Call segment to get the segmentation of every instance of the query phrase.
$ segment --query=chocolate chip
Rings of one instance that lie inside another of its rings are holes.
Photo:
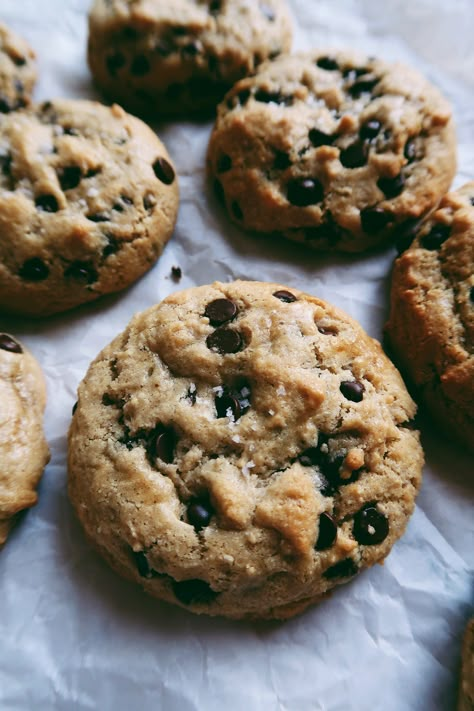
[[[474,287],[473,285],[470,289],[470,297],[469,297],[471,302],[474,303]]]
[[[234,216],[237,220],[242,220],[243,218],[243,212],[238,202],[237,201],[233,201],[231,205],[231,211]]]
[[[220,12],[222,0],[211,0],[209,6],[209,13],[215,16]]]
[[[162,158],[157,158],[153,164],[153,170],[157,178],[162,182],[167,185],[172,184],[175,178],[175,172],[172,166],[166,159]]]
[[[287,197],[289,202],[294,205],[299,207],[303,207],[319,203],[324,199],[324,190],[323,186],[319,180],[310,178],[304,178],[295,178],[287,184]]]
[[[318,551],[330,548],[335,542],[337,535],[337,526],[333,518],[327,513],[321,513],[319,520],[319,535],[315,547]]]
[[[379,133],[382,127],[381,122],[375,119],[371,119],[361,126],[359,131],[359,135],[361,139],[366,140],[364,139],[370,140],[376,137]]]
[[[76,261],[71,264],[64,272],[65,277],[74,279],[90,284],[98,280],[98,273],[92,264],[88,262]]]
[[[133,27],[129,26],[125,26],[122,31],[122,36],[127,40],[134,40],[138,38],[138,34],[137,30]]]
[[[219,298],[207,304],[204,314],[213,326],[219,326],[234,319],[237,314],[237,307],[235,303],[229,299],[223,298]]]
[[[218,201],[221,205],[225,206],[226,203],[224,190],[222,184],[217,178],[214,182],[213,186],[215,195]]]
[[[470,200],[471,205],[474,206],[474,197],[471,197]]]
[[[330,579],[352,577],[358,573],[358,568],[356,564],[352,558],[347,558],[332,566],[325,571],[323,575],[326,579]]]
[[[175,49],[173,43],[161,37],[156,43],[154,49],[160,56],[165,57],[169,56]]]
[[[370,93],[380,80],[376,77],[370,75],[365,78],[363,77],[357,80],[348,87],[348,92],[351,96],[355,98],[359,97],[363,93]]]
[[[13,62],[16,66],[24,66],[26,63],[26,59],[24,56],[16,54],[11,54],[9,55]]]
[[[219,328],[207,337],[206,344],[209,349],[217,352],[220,354],[231,354],[240,351],[243,346],[243,340],[239,332],[225,328]]]
[[[74,415],[77,409],[78,405],[78,401],[76,401],[73,406],[72,409],[72,415]]]
[[[409,164],[415,160],[417,151],[416,152],[416,148],[415,139],[411,138],[407,140],[404,149],[404,156]]]
[[[11,154],[0,155],[0,169],[3,175],[8,177],[11,176],[11,172],[12,156]]]
[[[218,160],[217,165],[217,172],[222,173],[229,171],[232,167],[232,160],[230,156],[226,154],[222,154]]]
[[[315,227],[306,228],[304,232],[305,240],[309,241],[318,240],[325,240],[332,246],[336,244],[345,235],[345,231],[334,219],[330,211],[327,211],[321,224]]]
[[[201,604],[212,602],[218,595],[210,586],[207,582],[199,579],[189,579],[191,580],[177,581],[173,581],[172,585],[174,594],[178,601],[186,605],[194,603]]]
[[[393,218],[393,216],[390,212],[386,211],[382,208],[376,207],[370,207],[361,211],[360,216],[362,229],[368,234],[374,234],[379,232],[386,227]]]
[[[138,76],[143,76],[150,72],[150,63],[146,56],[142,55],[138,55],[133,58],[130,68],[131,75]]]
[[[187,518],[189,523],[194,527],[197,532],[208,526],[213,515],[214,511],[209,501],[201,499],[194,499],[188,504],[187,511]]]
[[[321,334],[334,336],[338,335],[338,331],[336,327],[327,326],[318,326],[318,330]]]
[[[107,243],[102,252],[103,259],[105,259],[114,254],[118,252],[120,248],[120,245],[116,238],[112,235],[106,235]]]
[[[76,137],[80,135],[78,130],[76,128],[69,126],[65,126],[64,125],[63,130],[64,135],[74,136]],[[90,177],[88,173],[85,177]]]
[[[316,65],[320,68],[329,71],[339,70],[339,65],[337,61],[333,58],[325,56],[320,58],[316,61]]]
[[[388,518],[376,508],[376,504],[372,503],[363,507],[354,517],[353,535],[358,542],[363,545],[375,545],[380,543],[387,537],[389,530],[389,525]]]
[[[231,415],[232,418],[235,422],[239,419],[242,413],[238,399],[229,393],[224,391],[222,394],[215,397],[215,403],[217,418],[224,418]]]
[[[420,220],[416,218],[410,218],[398,226],[396,232],[395,246],[399,255],[409,248],[412,243],[420,224]]]
[[[237,93],[237,95],[239,103],[243,106],[248,100],[250,96],[251,93],[249,89],[244,89]]]
[[[19,271],[19,276],[23,279],[29,281],[43,281],[49,276],[49,268],[40,258],[34,257],[24,262]]]
[[[50,194],[39,195],[35,200],[35,204],[38,209],[47,212],[53,213],[57,212],[59,208],[57,200],[55,196]]]
[[[271,92],[260,88],[255,92],[254,96],[255,100],[260,102],[267,103],[275,103],[281,105],[288,106],[292,105],[294,100],[292,96],[286,96],[282,94],[278,91]]]
[[[110,217],[107,213],[101,212],[97,213],[86,215],[86,218],[91,221],[95,223],[107,222],[110,221]]]
[[[178,266],[172,266],[171,269],[171,277],[174,282],[179,282],[181,279],[182,275],[182,271],[180,267]]]
[[[144,208],[148,211],[152,211],[156,205],[156,199],[154,195],[149,193],[143,197],[143,204]]]
[[[451,226],[446,224],[438,223],[433,226],[430,232],[421,238],[421,245],[426,249],[432,251],[439,249],[444,242],[449,238],[451,231]]]
[[[160,425],[148,435],[146,445],[147,453],[150,463],[154,465],[157,458],[161,459],[164,462],[169,464],[173,462],[176,443],[176,436],[174,432],[171,428],[166,428]]]
[[[62,190],[64,191],[76,188],[79,184],[81,180],[82,174],[80,166],[70,165],[72,166],[66,166],[59,171],[58,172],[58,179]]]
[[[121,69],[126,63],[125,56],[120,52],[116,52],[106,57],[106,66],[108,71],[112,76],[116,75],[117,70]]]
[[[298,299],[295,295],[290,292],[286,290],[281,290],[274,292],[272,295],[281,301],[287,303],[291,303],[296,301]]]
[[[103,393],[102,398],[102,404],[105,406],[113,406],[117,404],[117,398],[113,396],[108,393]]]
[[[260,9],[262,13],[270,22],[274,22],[274,21],[276,17],[274,10],[269,6],[265,4],[260,4]]]
[[[326,133],[316,128],[312,128],[309,132],[308,136],[310,141],[314,147],[317,147],[325,145],[331,145],[337,137]]]
[[[291,164],[291,160],[288,154],[284,152],[276,150],[275,157],[273,167],[277,170],[284,170],[288,168]]]
[[[352,169],[364,166],[367,162],[369,150],[368,142],[364,141],[357,141],[346,148],[340,151],[340,155],[339,157],[340,161],[344,167]]]
[[[357,381],[342,381],[340,385],[340,390],[344,397],[349,400],[354,402],[358,402],[362,401],[365,390],[365,386],[361,382]]]
[[[193,40],[181,48],[181,51],[184,57],[193,57],[199,54],[202,50],[202,44],[197,40]]]
[[[19,343],[7,334],[3,333],[0,333],[0,349],[6,351],[13,353],[22,354],[23,350]]]
[[[303,466],[308,466],[319,465],[321,458],[321,453],[319,447],[312,447],[303,451],[298,457],[298,459]]]
[[[146,555],[143,551],[132,551],[132,552],[137,569],[140,576],[146,578],[152,578],[152,571],[149,565]]]
[[[377,181],[377,185],[380,190],[384,193],[385,197],[390,199],[399,195],[403,190],[405,183],[405,179],[402,172],[393,178],[382,177]]]
[[[344,69],[342,73],[344,78],[350,81],[354,81],[356,79],[368,73],[367,67],[350,67],[345,69]]]

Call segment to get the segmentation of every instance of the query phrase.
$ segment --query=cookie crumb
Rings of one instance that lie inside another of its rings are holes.
[[[178,266],[172,266],[171,271],[171,277],[173,281],[178,282],[181,280],[182,276],[182,271],[180,267]]]

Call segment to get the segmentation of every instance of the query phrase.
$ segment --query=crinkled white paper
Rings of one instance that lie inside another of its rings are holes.
[[[152,710],[177,711],[367,711],[454,710],[462,629],[472,606],[474,555],[474,463],[425,425],[422,429],[427,461],[419,504],[406,532],[385,563],[360,575],[318,606],[283,624],[254,624],[199,617],[155,601],[115,575],[87,545],[66,497],[66,435],[77,385],[91,360],[127,323],[131,316],[179,288],[232,278],[269,279],[306,290],[342,307],[379,339],[388,308],[389,271],[395,252],[389,249],[357,258],[321,257],[297,245],[250,237],[231,225],[204,184],[205,152],[211,124],[185,122],[156,126],[179,170],[182,203],[175,234],[158,263],[141,281],[126,292],[55,318],[39,321],[0,318],[0,328],[21,337],[41,362],[48,381],[49,398],[45,425],[53,456],[40,486],[40,503],[20,522],[0,555],[0,710],[17,711],[96,709],[119,711]],[[474,0],[292,0],[296,49],[333,45],[353,46],[383,57],[410,62],[438,84],[454,105],[459,138],[459,170],[455,185],[474,177]],[[0,18],[28,38],[38,53],[40,76],[36,99],[64,96],[97,98],[85,62],[87,0],[0,0]],[[173,264],[184,270],[179,286],[169,278]]]

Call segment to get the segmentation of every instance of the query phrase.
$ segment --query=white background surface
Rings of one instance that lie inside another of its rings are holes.
[[[194,616],[146,597],[141,591],[117,577],[87,546],[66,498],[66,435],[77,385],[95,354],[125,327],[131,316],[177,289],[235,277],[273,280],[309,291],[344,308],[378,339],[387,316],[389,273],[395,250],[390,249],[355,258],[320,257],[294,244],[256,240],[231,226],[206,187],[204,172],[205,151],[211,124],[180,123],[156,126],[178,168],[182,203],[175,234],[158,263],[140,282],[126,292],[59,317],[38,321],[0,318],[0,328],[21,337],[38,358],[47,376],[49,393],[45,427],[53,455],[40,487],[40,502],[17,527],[0,556],[0,710],[159,709],[166,711],[297,711],[322,710],[447,711],[455,708],[461,634],[473,604],[474,534],[474,462],[423,424],[427,464],[418,506],[407,531],[384,564],[366,572],[300,617],[283,624],[245,624]],[[459,137],[459,170],[455,186],[474,178],[474,0],[292,0],[297,49],[328,45],[354,46],[389,59],[402,59],[418,67],[442,88],[454,105]],[[22,33],[37,50],[40,76],[35,98],[95,97],[85,61],[87,0],[0,0],[0,18]],[[181,265],[183,278],[178,286],[169,278],[171,265]]]

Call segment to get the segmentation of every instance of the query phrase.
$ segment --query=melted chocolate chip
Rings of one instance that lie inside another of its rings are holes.
[[[218,160],[217,165],[217,172],[222,173],[229,171],[232,167],[232,160],[229,155],[225,154],[222,154]]]
[[[26,59],[24,56],[16,54],[11,54],[9,55],[13,62],[16,66],[24,66],[26,63]]]
[[[223,388],[222,392],[215,397],[215,403],[217,418],[231,417],[235,422],[248,411],[250,407],[250,393],[251,395],[250,385],[245,381],[240,387],[231,389],[226,387]]]
[[[327,579],[332,579],[341,578],[352,577],[358,573],[358,568],[356,564],[352,558],[347,558],[332,566],[325,571],[322,575]]]
[[[108,393],[104,393],[102,396],[102,404],[105,406],[114,406],[118,404],[118,402],[117,398],[113,396]]]
[[[368,73],[368,69],[365,67],[350,67],[345,69],[344,69],[342,73],[344,78],[349,81],[353,81],[358,78]]]
[[[439,249],[443,243],[447,240],[451,232],[451,226],[446,224],[438,223],[433,226],[430,232],[421,238],[421,244],[423,248],[432,251]]]
[[[64,191],[76,188],[79,184],[82,176],[81,169],[79,166],[72,165],[70,166],[66,166],[59,171],[58,172],[58,179],[62,190]]]
[[[237,95],[239,103],[243,106],[248,100],[250,97],[251,93],[249,89],[242,89]]]
[[[98,280],[98,274],[92,263],[79,261],[75,261],[64,272],[66,278],[72,278],[85,283],[90,284]]]
[[[380,543],[387,537],[389,530],[389,525],[388,518],[376,508],[376,504],[368,504],[359,511],[354,517],[353,535],[358,542],[363,545],[375,545]]]
[[[255,100],[260,102],[267,103],[275,103],[281,105],[288,106],[292,105],[294,100],[292,96],[286,96],[282,94],[278,91],[272,92],[259,88],[254,95]]]
[[[404,156],[409,164],[415,160],[417,151],[416,152],[416,148],[415,139],[411,138],[407,140],[404,149]]]
[[[209,4],[209,10],[210,14],[215,15],[219,14],[219,13],[221,9],[221,4],[222,0],[211,0]]]
[[[320,68],[329,71],[339,70],[339,65],[337,61],[333,58],[325,56],[320,58],[316,61],[316,65]]]
[[[214,592],[208,583],[199,579],[189,579],[191,580],[177,581],[173,581],[172,585],[174,594],[178,601],[186,605],[194,603],[200,604],[209,603],[213,601],[217,597],[218,593]]]
[[[383,177],[378,180],[377,183],[378,188],[384,193],[385,197],[390,199],[399,195],[403,190],[405,183],[405,179],[402,172],[393,178],[389,178]]]
[[[318,551],[330,548],[335,542],[337,535],[337,525],[332,517],[327,513],[321,513],[319,520],[319,535],[315,547]]]
[[[231,329],[223,328],[219,328],[207,337],[206,344],[209,349],[217,352],[220,354],[231,354],[240,351],[243,345],[243,340],[239,332]]]
[[[314,147],[317,147],[325,145],[331,145],[337,137],[326,133],[316,128],[312,128],[309,132],[308,136],[311,143]]]
[[[106,66],[108,71],[110,75],[115,76],[117,71],[124,66],[126,62],[125,57],[121,52],[116,52],[106,57]]]
[[[303,207],[319,203],[324,199],[324,190],[323,186],[319,180],[310,178],[296,178],[289,182],[287,186],[287,197],[289,202],[294,205],[299,207]]]
[[[153,164],[153,170],[157,178],[162,182],[167,185],[172,184],[175,178],[175,172],[172,166],[166,159],[162,158],[157,158]]]
[[[368,142],[364,141],[357,141],[341,151],[339,158],[344,167],[352,169],[364,166],[367,162],[369,150]]]
[[[242,220],[243,218],[243,212],[238,202],[237,201],[233,201],[231,205],[231,211],[234,217],[238,220]]]
[[[363,77],[355,81],[348,88],[348,92],[351,96],[355,98],[359,97],[363,93],[370,93],[377,84],[378,84],[379,80],[378,78],[371,75],[366,76],[368,77]]]
[[[237,305],[231,300],[224,298],[219,298],[207,304],[204,314],[208,318],[212,326],[219,326],[234,319],[237,314]]]
[[[382,208],[376,207],[370,207],[361,211],[360,216],[362,229],[368,234],[374,234],[379,232],[386,227],[393,218],[392,213],[386,211]]]
[[[342,381],[340,385],[340,390],[344,397],[349,400],[353,402],[358,402],[362,401],[364,394],[365,390],[365,386],[361,382],[357,381]]]
[[[285,303],[291,303],[296,301],[297,297],[293,294],[290,292],[286,290],[280,290],[273,293],[273,296]]]
[[[260,4],[260,9],[262,13],[270,22],[274,22],[276,17],[274,10],[269,6],[265,4]]]
[[[359,135],[361,139],[366,140],[364,139],[370,140],[376,137],[379,133],[382,127],[381,122],[375,119],[371,119],[361,126],[359,131]]]
[[[49,268],[40,258],[34,257],[24,262],[19,271],[19,276],[23,279],[29,281],[43,281],[49,276]]]
[[[150,463],[154,465],[157,458],[168,464],[173,462],[176,443],[176,436],[174,432],[171,428],[165,428],[162,426],[158,426],[155,430],[151,432],[147,439],[147,452]]]
[[[57,212],[59,208],[57,200],[55,196],[51,194],[45,194],[43,195],[39,195],[35,200],[35,204],[38,210],[53,213]]]
[[[187,518],[189,523],[193,526],[196,531],[199,531],[208,526],[213,515],[214,511],[209,501],[210,500],[194,499],[188,504],[187,511]]]
[[[0,333],[0,349],[6,351],[13,353],[20,354],[23,352],[21,345],[10,336],[4,333]]]
[[[288,168],[291,164],[291,160],[288,154],[284,152],[276,150],[275,157],[273,167],[277,170],[284,170]]]
[[[218,201],[221,205],[225,206],[226,203],[224,190],[222,184],[217,178],[214,182],[213,186],[215,195]]]
[[[86,218],[91,221],[97,223],[106,222],[110,221],[110,217],[107,213],[101,212],[97,213],[86,215]]]
[[[138,572],[141,577],[148,578],[152,578],[152,571],[149,565],[146,555],[143,551],[132,551],[133,556]]]
[[[412,243],[418,229],[421,220],[414,218],[410,218],[398,226],[396,233],[395,245],[399,255],[409,248]]]
[[[8,177],[11,176],[11,172],[12,156],[11,154],[0,155],[0,169],[3,175]]]
[[[142,55],[138,55],[133,58],[130,68],[131,75],[138,76],[143,76],[150,72],[150,63],[146,56]]]
[[[107,243],[102,252],[103,259],[106,259],[113,254],[117,253],[120,249],[120,245],[116,238],[112,235],[106,235]]]

